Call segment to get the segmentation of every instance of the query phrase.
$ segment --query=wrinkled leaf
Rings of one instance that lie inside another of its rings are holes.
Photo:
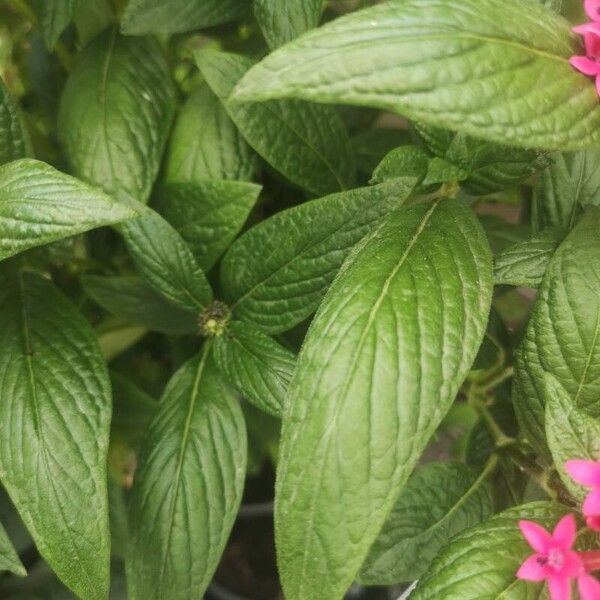
[[[428,172],[429,164],[429,158],[426,152],[417,146],[407,145],[395,149],[389,152],[376,167],[371,178],[371,183],[379,183],[400,177],[416,177],[420,182],[424,179]]]
[[[317,26],[319,22],[323,6],[323,0],[287,0],[283,2],[279,0],[254,0],[254,13],[265,38],[272,49],[285,44],[305,32]]]

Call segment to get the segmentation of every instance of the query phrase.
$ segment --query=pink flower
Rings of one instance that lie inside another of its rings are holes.
[[[536,523],[524,520],[519,522],[519,526],[524,537],[536,553],[525,560],[517,572],[518,578],[530,581],[547,581],[551,600],[571,600],[571,584],[573,579],[581,575],[583,571],[583,564],[577,553],[572,549],[576,536],[576,523],[573,515],[566,515],[556,526],[552,534]],[[588,584],[587,579],[584,583]]]
[[[582,573],[578,578],[578,589],[581,600],[600,600],[600,582],[592,576],[586,573]]]
[[[574,56],[570,58],[570,64],[584,75],[596,77],[596,85],[598,93],[600,93],[600,22],[593,22],[574,27],[573,32],[583,35],[586,55]],[[594,4],[597,10],[600,6],[600,1],[595,1],[588,4]],[[596,18],[600,18],[599,14]]]
[[[587,496],[583,504],[582,511],[585,516],[588,527],[596,531],[600,531],[600,462],[588,460],[570,460],[565,463],[565,469],[572,479],[584,486],[591,488],[592,490]]]
[[[600,0],[585,0],[584,4],[586,12],[590,19],[594,21],[600,21]]]

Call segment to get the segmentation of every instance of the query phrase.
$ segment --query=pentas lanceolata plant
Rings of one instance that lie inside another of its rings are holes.
[[[583,36],[585,49],[585,55],[579,56],[574,56],[570,59],[570,63],[578,70],[586,75],[595,77],[599,95],[600,92],[600,1],[596,0],[585,0],[585,9],[587,14],[590,18],[591,22],[572,28],[574,32]]]

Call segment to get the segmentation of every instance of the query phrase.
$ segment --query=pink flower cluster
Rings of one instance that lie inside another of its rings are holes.
[[[596,88],[600,96],[600,0],[585,0],[585,9],[587,14],[591,20],[591,22],[572,28],[574,32],[582,35],[584,39],[585,55],[571,57],[570,64],[582,73],[588,76],[592,76],[596,78]]]
[[[556,526],[552,534],[536,523],[529,521],[520,521],[519,526],[523,535],[535,553],[524,561],[517,573],[518,578],[530,581],[547,581],[551,600],[570,600],[573,580],[576,580],[581,600],[600,600],[600,582],[589,573],[600,569],[600,551],[578,552],[572,549],[577,535],[576,521],[573,515],[566,515]],[[582,510],[589,528],[600,532],[600,462],[584,460],[570,460],[565,465],[565,469],[574,480],[591,489],[584,502]],[[600,1],[595,3],[600,6]]]

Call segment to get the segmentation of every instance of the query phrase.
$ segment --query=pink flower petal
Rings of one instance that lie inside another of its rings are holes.
[[[593,490],[585,499],[582,509],[583,514],[587,517],[600,516],[600,488]]]
[[[572,29],[573,32],[582,35],[591,34],[600,35],[600,22],[590,22],[575,26]]]
[[[562,518],[556,526],[552,536],[554,541],[564,549],[567,549],[571,548],[576,538],[577,528],[575,518],[571,513]]]
[[[538,524],[534,522],[522,520],[519,523],[520,530],[528,543],[535,551],[543,554],[547,553],[548,549],[552,547],[554,541],[551,535],[542,527]]]
[[[590,516],[585,519],[587,520],[586,521],[587,527],[595,531],[600,532],[600,516]]]
[[[517,578],[530,581],[541,581],[547,578],[548,572],[548,568],[540,563],[540,555],[534,554],[525,560],[522,564],[517,573]]]
[[[584,56],[574,56],[569,59],[569,63],[576,69],[582,73],[589,76],[596,76],[600,74],[600,64]],[[569,473],[574,480],[576,478]]]
[[[563,575],[569,577],[577,577],[583,570],[583,562],[577,552],[571,551],[566,551],[564,558],[564,565],[560,572],[562,576]]]
[[[585,0],[584,4],[586,13],[591,19],[596,21],[600,20],[600,0]]]
[[[585,486],[593,487],[598,486],[600,487],[600,462],[597,462],[589,460],[569,460],[564,464],[565,469],[572,479]],[[599,65],[593,61],[588,61],[597,66]],[[573,59],[586,58],[584,57],[573,57]],[[590,72],[590,75],[595,74]]]
[[[577,581],[579,593],[581,600],[600,600],[600,582],[592,576],[586,573],[584,573],[579,576]]]
[[[550,600],[571,600],[571,580],[567,577],[563,577],[559,575],[553,575],[548,580],[548,584],[550,595]]]

